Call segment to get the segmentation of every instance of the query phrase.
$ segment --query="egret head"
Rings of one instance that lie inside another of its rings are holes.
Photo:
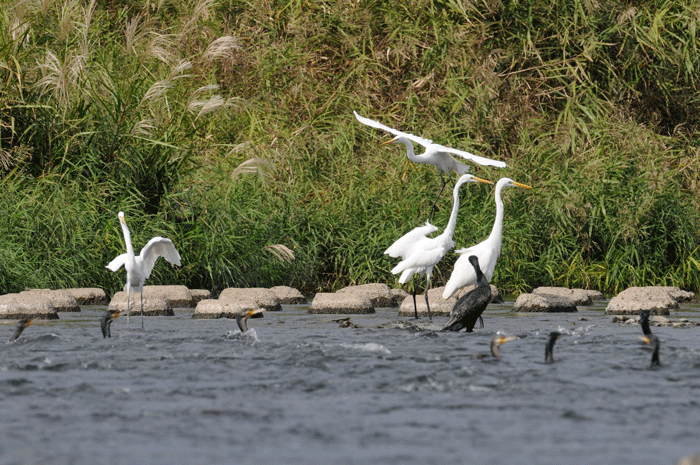
[[[125,218],[124,213],[120,211],[118,214],[118,217],[120,221],[122,224],[126,224],[125,222]]]
[[[504,187],[517,187],[529,189],[533,189],[531,186],[517,182],[509,178],[503,178],[498,181],[498,184],[501,184],[503,188]]]
[[[465,183],[472,182],[476,183],[478,182],[480,183],[493,184],[492,182],[472,175],[470,174],[463,174],[456,183],[456,187],[458,187]]]
[[[401,143],[407,146],[410,145],[412,148],[412,142],[411,144],[410,140],[403,136],[397,136],[392,139],[382,143],[381,145],[386,145],[394,143]]]

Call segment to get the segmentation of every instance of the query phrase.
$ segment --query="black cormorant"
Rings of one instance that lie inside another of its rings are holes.
[[[545,363],[553,363],[553,349],[556,341],[563,337],[564,334],[554,331],[549,334],[547,345],[545,349]]]
[[[650,329],[649,320],[650,316],[650,312],[649,310],[645,310],[640,312],[640,323],[643,333],[645,336],[649,336],[652,334]]]
[[[491,289],[488,281],[480,268],[477,256],[473,255],[468,258],[475,270],[477,278],[477,287],[470,291],[459,299],[455,304],[451,312],[450,317],[443,330],[459,331],[465,327],[467,332],[471,332],[477,321],[490,302],[491,298]]]
[[[30,326],[32,322],[32,318],[24,318],[20,319],[16,326],[15,331],[9,342],[12,342],[19,338],[19,337],[26,327]]]
[[[107,310],[104,314],[101,320],[101,327],[103,338],[111,337],[111,324],[114,319],[118,318],[120,314],[120,310]]]
[[[658,337],[652,334],[647,335],[642,338],[648,345],[649,343],[652,347],[653,351],[651,362],[652,367],[660,365],[659,354],[660,343]]]
[[[247,320],[254,315],[260,313],[265,310],[261,308],[257,308],[259,309],[248,310],[240,312],[236,314],[236,320],[239,328],[242,334],[248,330],[247,324]]]

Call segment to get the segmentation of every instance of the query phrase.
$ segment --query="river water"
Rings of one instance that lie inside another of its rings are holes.
[[[291,306],[248,322],[251,330],[241,335],[234,320],[192,320],[192,309],[178,309],[174,317],[147,317],[144,331],[138,318],[114,320],[111,339],[102,339],[99,321],[105,307],[88,307],[54,321],[35,321],[15,343],[2,345],[0,361],[0,464],[276,464],[465,464],[675,464],[679,458],[700,451],[700,328],[651,327],[661,341],[661,367],[650,369],[651,349],[639,340],[640,326],[612,323],[602,303],[574,314],[512,315],[512,303],[490,305],[484,314],[485,327],[470,334],[416,330],[410,319],[397,318],[397,309],[381,309],[374,315],[350,317],[359,328],[341,328],[331,315],[308,315],[308,306]],[[472,358],[474,354],[488,353],[490,341],[497,332],[522,337],[501,347],[502,360]],[[552,329],[566,334],[555,346],[553,364],[543,364],[545,340]],[[700,316],[697,306],[686,305],[670,318]],[[9,323],[0,327],[7,341],[14,330]],[[435,318],[436,328],[447,318]],[[417,323],[429,327],[426,318]]]

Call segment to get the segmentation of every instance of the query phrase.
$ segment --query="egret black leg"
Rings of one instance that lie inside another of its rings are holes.
[[[144,329],[144,319],[143,302],[143,289],[141,293],[140,292],[141,300],[141,317],[142,315],[141,321],[142,325],[142,329]]]
[[[442,186],[431,208],[431,212],[429,217],[429,221],[432,221],[433,216],[436,210],[436,204],[446,185],[446,182],[443,176],[442,172],[440,172],[440,177],[442,182]]]
[[[414,285],[412,294],[413,298],[414,306],[414,315],[415,319],[419,319],[417,311],[416,294],[415,281],[412,279]]]
[[[432,320],[431,312],[428,300],[429,282],[430,284],[429,277],[427,277],[426,280],[426,285],[425,298],[427,309],[428,317],[431,322]]]

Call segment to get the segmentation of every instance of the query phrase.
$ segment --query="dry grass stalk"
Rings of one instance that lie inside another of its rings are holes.
[[[275,244],[273,245],[268,245],[262,249],[270,253],[281,262],[290,262],[295,259],[294,252],[283,244]]]

